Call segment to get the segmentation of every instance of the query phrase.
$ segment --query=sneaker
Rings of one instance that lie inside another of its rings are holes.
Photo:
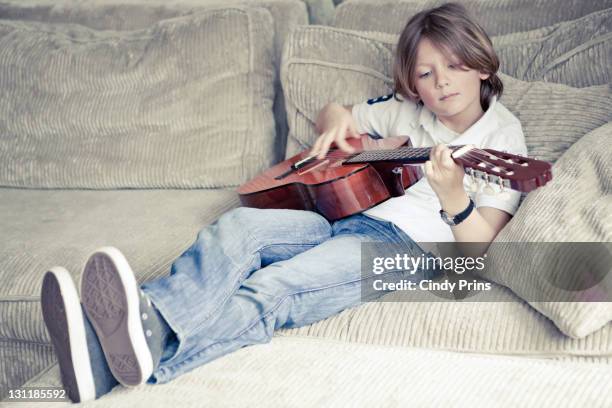
[[[113,247],[103,247],[94,252],[88,260],[81,277],[81,295],[85,311],[96,332],[112,373],[119,382],[126,386],[137,386],[147,381],[160,360],[169,329],[146,295],[139,288],[133,272],[126,259],[118,249]]]
[[[107,393],[118,383],[111,373],[95,333],[83,311],[74,282],[68,271],[61,267],[53,267],[44,275],[41,292],[41,303],[43,318],[55,350],[60,369],[62,382],[69,398],[74,402],[82,402],[98,398],[102,395]]]

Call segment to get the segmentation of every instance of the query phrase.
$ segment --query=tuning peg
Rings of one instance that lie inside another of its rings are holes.
[[[485,174],[485,187],[483,188],[483,192],[488,195],[492,195],[495,194],[495,190],[494,189],[491,185],[489,181],[489,175],[487,174]]]
[[[476,193],[479,189],[480,188],[478,180],[475,177],[473,168],[470,168],[469,171],[470,178],[469,191],[472,193]]]
[[[476,180],[472,180],[469,185],[469,192],[474,193],[478,192],[480,188],[479,182]]]
[[[498,179],[498,184],[500,189],[499,194],[499,198],[505,200],[510,198],[510,195],[508,189],[505,188],[503,184],[503,179],[501,178]]]
[[[488,195],[495,195],[496,193],[494,189],[491,185],[487,183],[483,189],[483,192]]]

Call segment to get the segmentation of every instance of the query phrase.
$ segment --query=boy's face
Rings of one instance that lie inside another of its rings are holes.
[[[453,55],[446,55],[427,38],[423,38],[418,45],[415,70],[415,87],[420,98],[428,109],[435,113],[439,120],[452,130],[461,133],[479,119],[483,113],[480,103],[480,88],[481,80],[487,79],[489,75],[461,65],[461,61]]]

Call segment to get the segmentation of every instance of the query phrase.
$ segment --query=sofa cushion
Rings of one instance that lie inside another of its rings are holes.
[[[414,347],[476,353],[533,356],[563,357],[576,356],[586,357],[605,356],[612,358],[612,323],[586,338],[576,339],[565,336],[552,321],[531,307],[505,287],[491,282],[491,290],[472,292],[464,299],[445,298],[428,291],[397,291],[386,295],[375,301],[368,302],[359,307],[347,309],[336,315],[308,326],[278,330],[277,336],[313,336],[353,342],[394,346]]]
[[[51,266],[60,265],[66,267],[77,281],[87,258],[96,248],[108,245],[116,246],[125,254],[139,281],[143,282],[167,274],[171,264],[195,239],[198,231],[226,211],[238,205],[238,199],[234,190],[118,190],[110,191],[88,190],[45,190],[0,188],[0,195],[0,299],[0,395],[5,394],[7,387],[20,385],[29,377],[52,361],[53,354],[40,309],[40,288],[44,274]]]
[[[578,338],[585,337],[612,321],[612,251],[612,227],[610,216],[612,212],[612,173],[609,160],[612,155],[612,123],[608,123],[584,136],[560,157],[552,169],[554,177],[547,185],[529,194],[511,221],[498,235],[488,251],[488,266],[485,277],[508,287],[553,321],[566,335]],[[564,245],[536,244],[545,242],[566,243]],[[578,242],[608,243],[606,244],[570,244]],[[516,245],[517,241],[533,243],[528,245]],[[590,275],[591,283],[584,280]]]
[[[0,102],[0,185],[21,187],[68,188],[194,188],[238,185],[272,164],[275,139],[272,109],[274,75],[272,18],[267,10],[260,8],[229,7],[209,10],[159,22],[146,29],[131,31],[100,31],[73,24],[50,24],[27,21],[0,21],[0,84],[5,96]]]
[[[601,85],[582,88],[575,88],[560,84],[541,82],[526,82],[502,74],[500,77],[504,84],[504,92],[501,101],[521,122],[530,156],[543,160],[554,162],[574,143],[591,130],[612,121],[612,88],[608,85]]]
[[[538,80],[561,83],[577,87],[583,87],[610,83],[608,63],[612,57],[612,8],[601,8],[593,2],[582,2],[583,10],[560,8],[562,14],[556,19],[549,15],[538,15],[545,9],[541,7],[536,10],[528,10],[535,3],[524,4],[510,12],[520,14],[530,12],[529,17],[538,16],[532,25],[534,29],[526,31],[502,30],[506,35],[494,35],[500,32],[500,24],[512,23],[523,24],[526,20],[518,17],[514,20],[505,21],[509,11],[508,8],[518,7],[518,0],[486,3],[475,1],[463,2],[479,19],[490,35],[501,62],[501,71],[516,78],[529,81]],[[376,6],[376,11],[368,1],[354,1],[339,8],[335,25],[339,27],[365,31],[381,31],[391,33],[399,33],[409,18],[417,12],[438,2],[411,1],[403,2],[392,1]],[[388,12],[392,19],[397,18],[396,11],[406,18],[397,31],[379,27],[380,21],[369,12]],[[568,18],[579,18],[565,22],[564,14]],[[581,13],[593,11],[585,16]],[[539,20],[543,24],[534,24]]]
[[[592,12],[612,7],[612,0],[462,0],[461,2],[478,20],[490,36],[507,34],[515,32],[531,30],[584,16]],[[447,0],[352,0],[337,6],[334,26],[353,30],[376,31],[388,33],[399,34],[409,19],[415,14],[424,9],[437,6],[447,2]]]
[[[177,0],[170,2],[163,0],[103,0],[85,2],[80,0],[3,0],[0,4],[0,18],[7,19],[32,20],[50,23],[75,23],[98,30],[132,30],[145,29],[162,20],[195,13],[204,10],[221,6],[251,5],[266,8],[274,18],[274,63],[278,74],[284,43],[288,35],[295,26],[308,23],[309,17],[305,3],[299,0]],[[278,161],[284,157],[287,129],[287,125],[284,99],[278,75],[275,75],[275,96],[273,108],[276,128],[275,148],[273,161]],[[324,4],[322,9],[329,9]],[[230,104],[226,109],[233,109]]]
[[[325,27],[310,26],[297,28],[288,41],[281,76],[287,99],[287,108],[290,127],[287,156],[309,147],[317,137],[314,127],[314,122],[319,111],[327,102],[334,101],[347,105],[358,103],[373,97],[390,93],[393,85],[391,72],[397,36],[380,33],[369,33]],[[586,133],[612,120],[612,94],[608,85],[577,88],[552,83],[520,81],[505,75],[500,76],[506,88],[500,101],[521,121],[529,153],[540,159],[554,161],[572,144]]]
[[[595,12],[581,18],[530,31],[508,34],[491,38],[501,62],[500,70],[508,75],[527,81],[540,80],[561,83],[576,87],[583,87],[610,83],[609,63],[612,59],[612,8]]]
[[[307,6],[309,15],[309,24],[330,25],[333,21],[334,16],[335,12],[335,6],[332,0],[303,0]]]

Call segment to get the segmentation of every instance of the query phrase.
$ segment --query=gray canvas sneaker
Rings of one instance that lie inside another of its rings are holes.
[[[171,332],[170,328],[138,285],[133,272],[125,257],[116,247],[104,247],[97,250],[89,257],[81,277],[81,297],[84,308],[98,337],[111,371],[116,379],[125,386],[137,386],[147,381],[160,361],[167,339]]]
[[[118,383],[110,371],[95,333],[82,308],[74,282],[68,271],[62,267],[53,267],[44,275],[41,291],[41,303],[43,318],[55,350],[60,369],[61,379],[67,394],[73,402],[82,402],[98,398],[113,389]]]

